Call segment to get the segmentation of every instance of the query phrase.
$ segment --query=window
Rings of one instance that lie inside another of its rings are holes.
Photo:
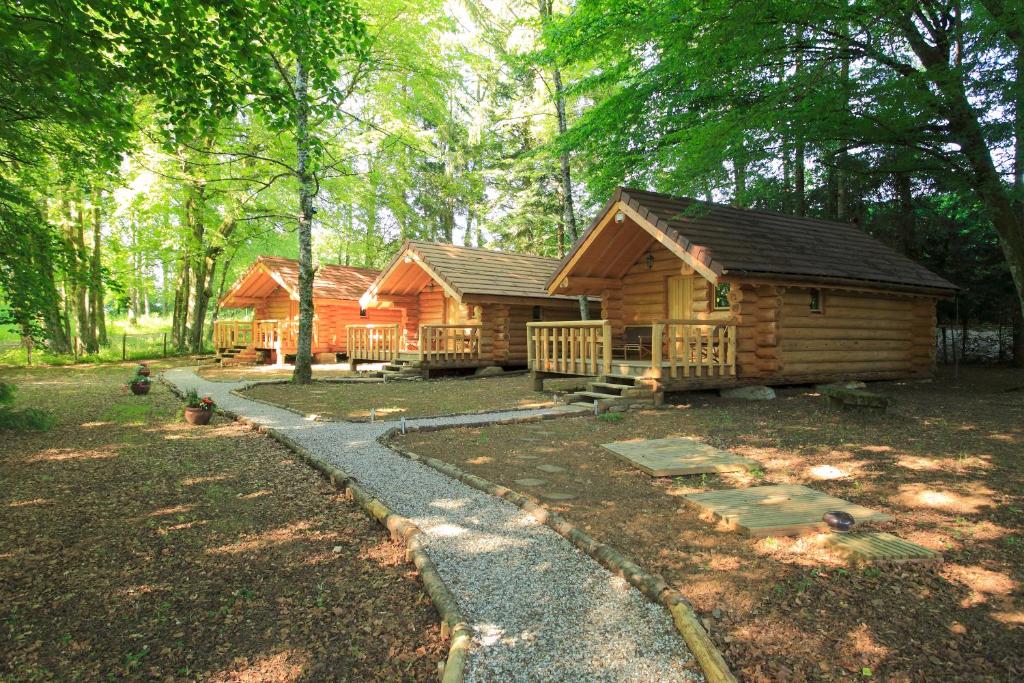
[[[810,311],[813,313],[823,313],[823,298],[820,289],[810,289]]]
[[[365,318],[368,316],[367,309],[363,307],[360,307],[359,311],[359,315],[361,318]]]
[[[728,310],[730,307],[729,299],[730,287],[730,283],[722,283],[715,286],[714,295],[714,310]]]
[[[532,320],[536,322],[542,320],[542,308],[538,305],[534,305],[532,311]]]

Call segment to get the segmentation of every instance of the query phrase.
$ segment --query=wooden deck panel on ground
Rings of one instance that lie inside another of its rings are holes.
[[[745,471],[760,464],[756,461],[727,451],[717,449],[694,439],[684,438],[670,438],[638,441],[626,441],[602,444],[603,448],[607,449],[626,462],[654,477],[677,476],[706,473]]]
[[[851,562],[857,563],[888,562],[941,562],[943,558],[940,553],[884,532],[872,532],[870,533],[828,534],[823,540],[830,548]]]
[[[821,520],[824,513],[830,511],[845,511],[852,515],[858,525],[870,521],[884,521],[890,519],[889,515],[840,499],[801,485],[781,485],[761,486],[686,495],[684,500],[703,514],[708,514],[741,532],[752,537],[796,535],[826,531],[828,526]]]

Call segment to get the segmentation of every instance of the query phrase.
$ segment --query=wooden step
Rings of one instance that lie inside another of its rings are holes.
[[[632,388],[632,385],[598,381],[599,382],[588,382],[587,385],[589,391],[595,391],[598,389],[609,391],[603,393],[620,392],[616,395],[621,395],[621,391]]]
[[[634,386],[636,381],[636,377],[625,375],[609,374],[607,375],[603,375],[599,378],[599,382],[602,383],[612,385],[619,385]]]

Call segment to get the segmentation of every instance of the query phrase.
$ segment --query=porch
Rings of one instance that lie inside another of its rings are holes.
[[[293,355],[297,352],[298,321],[265,319],[261,320],[232,320],[218,321],[214,324],[213,342],[216,353],[223,363],[256,362],[266,355],[275,363],[282,364],[286,355]],[[313,349],[317,348],[318,326],[313,324]]]
[[[617,376],[652,381],[660,385],[703,386],[725,386],[738,382],[736,359],[737,338],[736,323],[731,320],[657,320],[650,323],[625,325],[617,334],[610,320],[533,322],[527,324],[528,367],[533,373],[600,377]]]
[[[414,336],[400,324],[387,324],[347,325],[346,330],[348,345],[348,355],[350,362],[360,361],[394,363],[399,361],[421,367],[452,368],[485,366],[493,363],[492,355],[483,342],[483,325],[462,323],[456,324],[420,324]]]

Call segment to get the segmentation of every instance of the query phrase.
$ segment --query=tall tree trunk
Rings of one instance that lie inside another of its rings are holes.
[[[90,306],[92,310],[92,317],[97,343],[101,346],[107,346],[109,342],[106,325],[104,300],[105,296],[102,275],[101,248],[101,215],[98,200],[93,209],[93,242],[90,279]]]
[[[224,294],[226,284],[226,280],[235,252],[232,252],[224,262],[222,266],[217,293],[211,316],[210,324],[207,329],[206,338],[206,342],[212,342],[214,327],[219,318],[220,309],[219,302]]]
[[[309,160],[310,136],[308,126],[309,107],[305,66],[301,56],[296,61],[294,89],[296,104],[296,146],[297,158],[296,173],[299,186],[299,212],[298,231],[299,253],[299,325],[293,382],[297,384],[310,384],[312,376],[312,337],[314,317],[313,284],[314,274],[312,262],[311,231],[313,200],[313,185],[308,166]]]
[[[175,293],[174,316],[172,323],[172,335],[175,347],[179,353],[185,353],[188,309],[188,303],[190,296],[190,269],[187,249],[183,249],[178,262],[178,282]]]
[[[33,230],[29,236],[33,253],[33,265],[42,277],[42,282],[45,288],[43,314],[44,330],[47,346],[52,353],[63,354],[70,352],[69,340],[65,333],[64,322],[61,311],[61,298],[52,261],[52,245],[49,239],[49,233]],[[45,199],[40,208],[45,224],[48,211]]]
[[[87,248],[85,244],[85,215],[86,211],[84,199],[80,199],[78,203],[74,234],[76,280],[74,284],[77,325],[77,332],[86,353],[90,354],[98,352],[96,340],[92,333],[94,329],[91,322],[88,303],[89,299],[89,257]]]
[[[570,161],[568,152],[564,150],[559,155],[561,187],[562,191],[563,227],[574,245],[579,237],[575,218]],[[557,65],[552,67],[552,79],[559,136],[564,135],[567,130],[567,121],[564,91],[560,69]],[[551,18],[552,10],[552,0],[539,0],[538,6],[541,14],[542,26],[546,27]],[[581,295],[578,299],[581,320],[589,319],[588,299]]]
[[[747,163],[744,152],[741,147],[739,152],[733,159],[735,188],[734,193],[734,205],[740,208],[747,208],[747,202],[746,179]]]
[[[903,253],[912,258],[915,256],[916,248],[915,236],[916,232],[916,216],[914,211],[911,180],[909,174],[902,172],[895,172],[893,176],[893,181],[898,208],[898,225]]]

